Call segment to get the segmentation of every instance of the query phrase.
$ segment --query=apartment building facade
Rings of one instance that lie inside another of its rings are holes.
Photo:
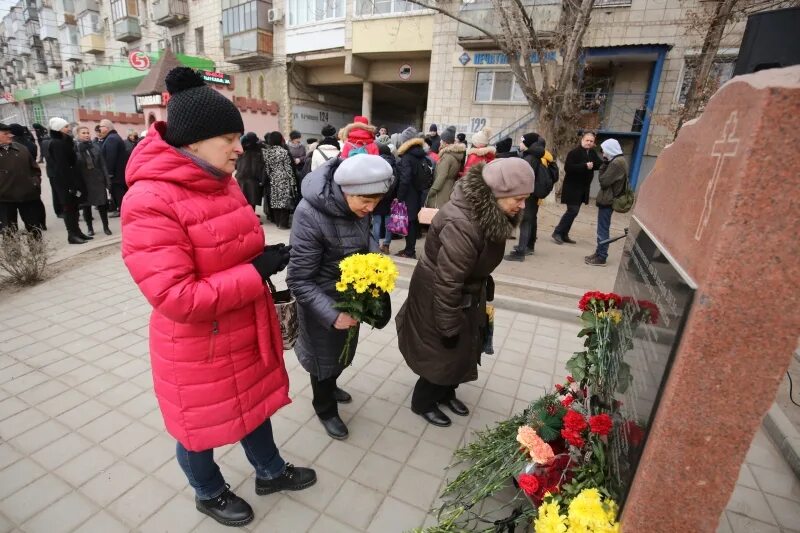
[[[77,121],[82,108],[145,122],[131,96],[149,69],[139,70],[129,56],[137,50],[154,65],[168,46],[184,65],[226,73],[230,84],[219,89],[231,97],[250,118],[245,122],[261,135],[271,129],[298,129],[307,136],[317,136],[327,122],[341,128],[359,113],[395,132],[409,126],[452,125],[469,136],[487,126],[495,130],[495,140],[536,129],[538,117],[531,111],[513,77],[507,58],[475,29],[427,8],[402,0],[20,0],[0,22],[0,103],[0,119],[31,123],[58,114]],[[692,12],[708,12],[712,4],[703,0],[597,0],[585,39],[582,126],[619,139],[632,160],[634,181],[646,173],[663,146],[670,141],[675,115],[684,97],[702,46],[702,32],[691,30]],[[499,30],[499,21],[490,0],[440,0],[436,5],[491,31]],[[730,77],[745,25],[742,20],[727,28],[714,72],[721,82]],[[523,0],[543,32],[555,25],[562,4],[557,0]],[[546,60],[561,60],[555,50]]]

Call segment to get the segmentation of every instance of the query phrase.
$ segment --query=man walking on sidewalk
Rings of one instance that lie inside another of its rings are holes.
[[[561,193],[561,203],[567,206],[566,211],[552,234],[553,240],[559,245],[565,243],[576,244],[569,236],[572,225],[580,210],[581,204],[588,204],[591,184],[595,170],[601,166],[602,160],[594,149],[595,143],[595,133],[586,131],[581,138],[580,145],[569,152],[565,161],[565,177]]]
[[[100,121],[99,130],[100,137],[102,138],[101,147],[102,156],[106,162],[108,172],[110,176],[110,192],[117,209],[121,210],[123,197],[127,191],[127,187],[125,177],[125,169],[127,165],[129,154],[126,148],[125,143],[115,129],[114,125],[109,119],[104,119]],[[117,213],[109,213],[110,217],[120,216]]]
[[[608,253],[608,243],[600,244],[609,239],[611,218],[613,211],[612,205],[615,198],[623,194],[628,178],[628,164],[623,155],[619,142],[615,139],[608,139],[601,144],[604,162],[600,169],[599,181],[601,189],[596,199],[598,210],[597,239],[598,243],[595,253],[585,258],[585,264],[593,266],[606,266]]]

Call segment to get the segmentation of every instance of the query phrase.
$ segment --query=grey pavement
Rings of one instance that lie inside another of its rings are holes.
[[[150,309],[116,254],[79,266],[43,283],[4,298],[0,304],[0,494],[0,532],[146,532],[231,531],[194,510],[193,494],[174,458],[175,443],[165,432],[152,390],[147,340]],[[577,322],[565,322],[498,309],[494,357],[485,357],[478,381],[459,387],[459,396],[472,408],[470,417],[454,417],[454,425],[443,429],[430,426],[409,411],[410,395],[415,377],[407,368],[398,349],[393,322],[383,331],[364,331],[353,366],[343,374],[341,384],[355,399],[341,410],[352,432],[349,440],[341,442],[329,439],[313,414],[308,376],[290,351],[285,357],[294,402],[274,415],[274,432],[284,458],[297,464],[317,468],[319,482],[306,491],[261,497],[254,494],[254,475],[239,445],[222,447],[215,453],[228,483],[252,504],[257,518],[245,531],[393,533],[434,522],[427,514],[448,474],[444,469],[456,448],[470,439],[474,431],[510,416],[564,377],[563,364],[579,345]],[[762,430],[755,437],[735,489],[718,531],[756,533],[800,530],[800,484]],[[406,293],[398,290],[393,304],[398,308]]]

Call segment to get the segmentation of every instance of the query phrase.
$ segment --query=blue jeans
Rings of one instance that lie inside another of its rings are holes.
[[[391,244],[392,234],[388,229],[389,215],[376,215],[372,214],[372,229],[373,235],[378,244],[384,244],[387,246]],[[382,225],[385,229],[385,236],[382,242],[380,236]]]
[[[176,447],[176,454],[178,462],[199,499],[204,500],[215,498],[224,492],[226,488],[224,479],[213,457],[213,449],[197,452],[187,450],[179,441]],[[286,464],[281,457],[274,441],[270,419],[267,420],[240,441],[249,461],[254,466],[258,479],[273,479],[283,474]]]
[[[607,260],[609,244],[599,244],[601,241],[609,239],[610,235],[610,226],[613,209],[610,207],[598,207],[597,239],[598,243],[595,254],[599,258],[603,260]]]

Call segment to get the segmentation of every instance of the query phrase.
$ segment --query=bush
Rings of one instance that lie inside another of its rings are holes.
[[[30,285],[42,280],[44,275],[51,252],[50,248],[38,232],[16,232],[6,229],[2,234],[2,247],[0,247],[0,269],[5,270],[10,276],[11,280],[15,283],[23,285]]]

